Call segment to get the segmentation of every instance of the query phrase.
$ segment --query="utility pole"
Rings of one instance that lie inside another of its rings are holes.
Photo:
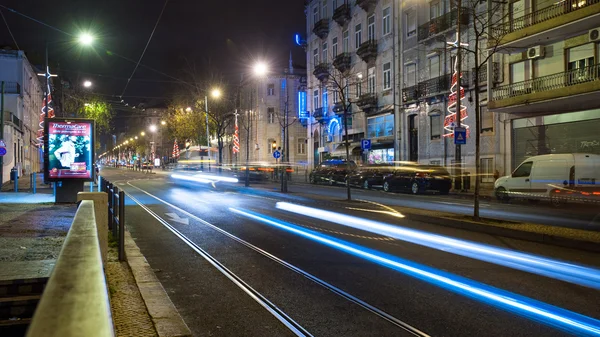
[[[206,121],[206,131],[207,143],[208,149],[207,147],[208,163],[208,167],[209,173],[211,169],[210,162],[210,149],[209,130],[209,126],[208,121],[209,123],[208,114],[208,100],[206,95],[205,97],[205,101]]]
[[[283,129],[283,138],[282,136],[283,147],[282,164],[285,158],[285,163],[289,163],[289,134],[288,115],[289,109],[288,111],[289,93],[287,79],[287,74],[284,79],[286,94],[285,107]],[[281,191],[287,194],[287,165],[282,165],[284,166],[282,170]]]
[[[461,10],[462,2],[461,0],[457,0],[457,40],[456,65],[457,87],[457,95],[456,99],[457,103],[456,114],[456,128],[461,128],[461,120],[462,116],[461,111],[461,70],[462,72],[461,65]],[[455,190],[462,190],[462,164],[461,145],[456,143],[455,156],[455,174],[456,178],[455,183]]]
[[[252,126],[252,121],[253,99],[253,89],[251,85],[250,96],[250,110],[248,111],[247,122],[248,123],[246,139],[246,162],[245,169],[246,173],[245,178],[245,186],[249,188],[249,159],[250,147],[249,145],[250,141],[250,137]]]
[[[1,83],[0,100],[1,98],[0,105],[0,140],[3,140],[4,136],[4,111],[5,83],[3,80]],[[0,186],[2,185],[3,181],[3,167],[4,165],[3,160],[3,156],[0,156]]]

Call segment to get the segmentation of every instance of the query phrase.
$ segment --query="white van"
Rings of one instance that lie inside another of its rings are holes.
[[[568,201],[600,201],[600,155],[592,154],[577,154],[555,154],[534,156],[527,159],[518,166],[510,176],[501,177],[496,180],[494,188],[498,200],[505,201],[511,198],[523,198],[533,200],[548,199],[556,206]]]

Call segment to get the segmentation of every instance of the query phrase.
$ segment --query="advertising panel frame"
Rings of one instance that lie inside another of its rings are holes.
[[[84,182],[93,181],[95,172],[94,170],[95,152],[95,143],[96,139],[95,128],[95,120],[91,119],[75,118],[52,118],[50,119],[46,118],[44,125],[44,178],[46,182],[67,181],[79,181]],[[88,152],[90,157],[89,163],[90,163],[89,171],[90,171],[89,177],[80,177],[76,176],[70,177],[66,176],[50,177],[50,157],[49,146],[50,136],[49,132],[50,128],[50,123],[62,123],[66,124],[77,123],[87,123],[90,127],[89,135],[90,139],[89,143],[90,147]]]

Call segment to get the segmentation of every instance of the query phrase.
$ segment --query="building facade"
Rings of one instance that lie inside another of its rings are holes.
[[[507,168],[513,169],[529,156],[559,153],[600,153],[600,68],[598,60],[600,53],[600,3],[596,1],[564,1],[520,0],[507,3],[502,9],[504,17],[494,28],[493,33],[498,37],[501,53],[500,66],[504,75],[500,84],[489,91],[489,110],[496,113],[507,132],[503,140],[504,158]]]
[[[41,112],[43,100],[43,87],[38,77],[37,73],[29,62],[23,51],[11,50],[0,50],[0,81],[4,81],[4,115],[4,141],[6,145],[7,153],[3,158],[2,177],[2,184],[10,179],[10,170],[15,166],[18,170],[20,176],[22,173],[41,172],[42,154],[41,150],[36,140],[39,127],[39,116]]]
[[[283,129],[286,125],[287,134],[289,162],[303,166],[307,164],[308,156],[307,140],[304,114],[306,110],[306,74],[304,69],[293,68],[291,58],[289,66],[280,72],[271,71],[267,76],[261,78],[255,77],[242,80],[240,91],[240,107],[238,119],[240,137],[240,151],[237,156],[230,153],[229,163],[243,165],[246,161],[246,153],[249,153],[249,161],[256,164],[273,165],[278,161],[273,155],[274,151],[279,151],[285,150]],[[231,145],[231,139],[227,139],[225,145]],[[278,160],[288,161],[288,157],[283,157]],[[226,146],[228,152],[231,152],[231,146]]]

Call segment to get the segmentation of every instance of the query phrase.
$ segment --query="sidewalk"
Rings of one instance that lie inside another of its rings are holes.
[[[52,189],[50,184],[44,184],[44,177],[43,173],[36,173],[36,192],[41,193],[45,192],[48,193],[52,193]],[[32,191],[31,178],[29,174],[18,178],[18,188],[19,192]],[[0,191],[5,192],[14,191],[14,181],[8,181],[1,185]]]
[[[53,205],[54,199],[52,194],[43,193],[37,194],[26,193],[2,192],[0,196],[0,296],[9,306],[9,317],[0,317],[0,331],[0,335],[23,336],[43,289],[53,269],[77,209],[77,205]],[[113,320],[116,336],[186,336],[191,335],[172,328],[182,324],[186,328],[162,287],[154,286],[150,294],[140,293],[140,286],[146,284],[139,276],[133,277],[142,262],[135,252],[136,245],[130,238],[127,248],[132,260],[128,262],[118,262],[115,244],[109,247],[109,255],[105,270]],[[143,275],[148,280],[154,275],[151,269]],[[27,306],[24,310],[23,301],[18,300],[27,297]],[[26,293],[22,293],[22,289],[29,289]],[[10,308],[11,299],[15,301]],[[24,283],[31,285],[23,288]],[[170,309],[166,314],[164,308]]]

